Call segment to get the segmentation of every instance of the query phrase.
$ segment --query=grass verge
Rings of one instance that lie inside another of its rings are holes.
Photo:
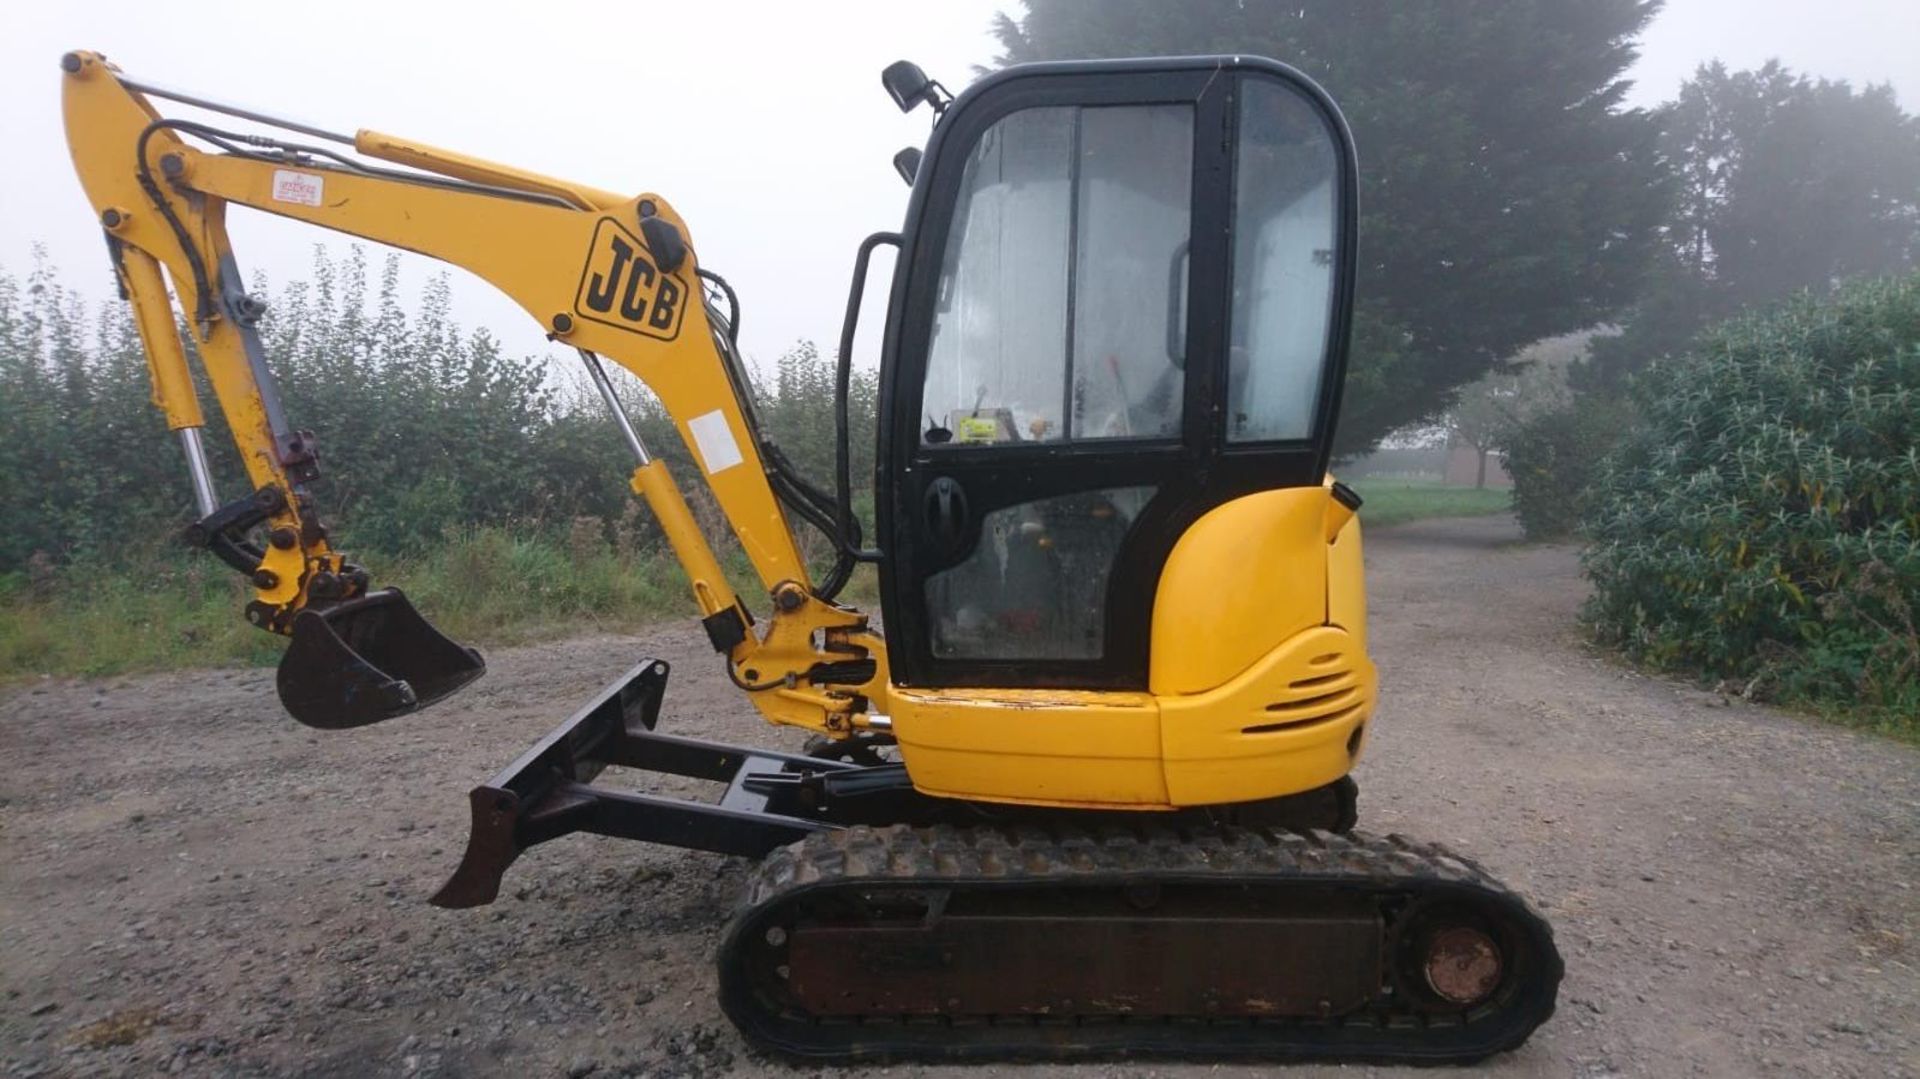
[[[1505,489],[1456,487],[1414,480],[1361,479],[1348,482],[1365,499],[1360,516],[1364,527],[1381,527],[1429,518],[1475,516],[1506,512],[1511,509],[1510,493]]]
[[[98,675],[199,666],[272,664],[282,652],[282,640],[246,625],[241,614],[251,592],[236,574],[196,551],[158,550],[126,567],[81,560],[55,571],[0,579],[0,681],[35,675]],[[465,643],[497,645],[597,631],[623,631],[661,618],[695,613],[678,566],[658,551],[622,554],[604,543],[584,544],[542,534],[516,534],[502,529],[476,529],[455,535],[432,551],[409,557],[366,557],[377,584],[399,584],[427,618],[448,635]]]
[[[252,593],[240,577],[204,554],[170,547],[123,556],[116,565],[83,558],[58,569],[0,576],[0,684],[38,675],[87,676],[222,665],[271,665],[279,660],[284,640],[248,626],[241,614]],[[481,646],[499,646],[599,632],[627,632],[664,619],[696,617],[697,612],[680,565],[661,547],[621,552],[589,530],[566,535],[478,527],[453,534],[439,547],[413,556],[364,556],[377,586],[397,585],[433,624],[456,641]],[[842,594],[842,601],[869,608],[876,606],[877,589],[871,567],[862,565]],[[759,587],[737,548],[724,560],[733,583],[750,604]]]

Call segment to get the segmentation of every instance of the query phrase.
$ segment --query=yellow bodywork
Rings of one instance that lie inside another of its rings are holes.
[[[768,721],[843,736],[888,719],[915,785],[929,794],[991,801],[1146,810],[1257,800],[1308,790],[1337,779],[1353,766],[1375,695],[1375,671],[1366,657],[1359,526],[1325,487],[1266,491],[1215,507],[1181,537],[1165,565],[1155,594],[1146,692],[902,688],[890,686],[884,644],[859,612],[817,598],[717,349],[702,301],[693,234],[661,195],[622,196],[368,130],[354,137],[358,153],[465,182],[453,187],[421,174],[349,170],[320,157],[209,153],[187,143],[97,54],[76,52],[65,60],[64,117],[75,168],[112,241],[150,364],[155,402],[175,429],[202,425],[167,283],[255,487],[298,493],[287,430],[275,430],[271,391],[251,328],[219,294],[222,259],[232,264],[224,213],[234,203],[430,256],[472,271],[511,297],[558,341],[611,359],[646,383],[671,415],[773,605],[772,617],[728,652],[733,677]],[[630,486],[655,512],[706,616],[743,608],[664,463],[636,468]],[[299,543],[266,549],[256,598],[284,616],[303,608],[313,575],[344,563],[317,529],[301,529],[302,502],[290,496],[268,524],[299,534]],[[650,260],[638,223],[650,215],[677,227],[689,254],[671,273]],[[811,666],[865,655],[877,664],[865,685],[815,686],[804,677]]]
[[[893,689],[893,729],[915,785],[927,793],[988,801],[1149,810],[1252,801],[1306,791],[1340,779],[1357,761],[1377,693],[1377,674],[1364,649],[1365,606],[1358,521],[1323,487],[1272,490],[1230,501],[1205,514],[1177,542],[1159,580],[1153,613],[1149,692]]]

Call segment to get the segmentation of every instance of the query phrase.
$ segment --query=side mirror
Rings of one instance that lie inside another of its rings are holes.
[[[889,65],[882,71],[882,82],[889,95],[902,112],[910,112],[923,102],[932,104],[938,112],[944,107],[935,91],[937,85],[918,65],[902,59]]]
[[[894,168],[908,186],[912,186],[923,159],[923,153],[919,148],[907,147],[899,151],[892,159]]]

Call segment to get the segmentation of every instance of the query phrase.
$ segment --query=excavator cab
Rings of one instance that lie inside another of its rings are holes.
[[[1322,487],[1344,369],[1355,232],[1353,149],[1338,112],[1317,87],[1280,65],[1245,57],[1025,66],[981,82],[944,112],[919,165],[892,294],[880,398],[879,528],[888,554],[880,569],[893,677],[902,686],[1146,690],[1156,581],[1188,528],[1210,510],[1259,490]]]

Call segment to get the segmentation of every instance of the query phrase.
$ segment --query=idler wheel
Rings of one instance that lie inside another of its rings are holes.
[[[1471,1006],[1489,998],[1500,983],[1503,965],[1499,950],[1492,938],[1477,928],[1454,926],[1436,931],[1428,940],[1424,962],[1425,977],[1428,987],[1443,1000],[1459,1006]]]

